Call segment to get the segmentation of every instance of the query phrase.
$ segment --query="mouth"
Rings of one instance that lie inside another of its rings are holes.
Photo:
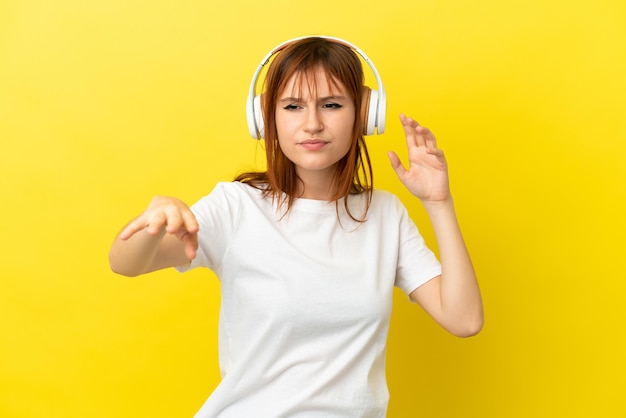
[[[310,151],[314,151],[319,150],[326,146],[326,145],[330,142],[319,139],[309,139],[298,143],[298,146],[299,145],[305,149]]]

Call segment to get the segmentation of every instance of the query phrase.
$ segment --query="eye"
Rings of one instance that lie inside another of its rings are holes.
[[[327,103],[322,106],[324,108],[335,109],[339,109],[343,107],[341,104],[337,103],[334,103],[330,102],[332,103]]]
[[[289,104],[285,106],[284,105],[283,109],[291,111],[291,110],[295,110],[299,109],[299,106],[294,104]]]

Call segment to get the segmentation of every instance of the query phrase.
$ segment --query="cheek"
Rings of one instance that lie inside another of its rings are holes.
[[[293,122],[290,122],[289,118],[284,117],[284,115],[281,115],[277,112],[275,116],[276,131],[279,137],[287,135],[293,130]]]
[[[347,115],[344,116],[342,128],[344,133],[345,133],[351,137],[354,130],[355,124],[357,123],[356,118],[356,111],[353,107],[347,111]]]
[[[277,137],[274,143],[274,147],[276,147],[282,154],[286,155],[290,153],[289,148],[289,139],[291,136],[287,127],[283,124],[279,124],[277,120],[276,131]]]
[[[347,120],[352,120],[351,118],[347,118],[342,121],[343,123],[340,125],[339,132],[342,137],[345,138],[348,143],[348,147],[352,140],[355,122],[349,123],[351,122],[344,122]]]

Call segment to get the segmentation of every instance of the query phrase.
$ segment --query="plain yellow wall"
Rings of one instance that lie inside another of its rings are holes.
[[[250,78],[263,55],[276,44],[298,35],[321,34],[342,37],[360,46],[378,66],[388,91],[388,129],[384,136],[368,138],[378,187],[398,192],[432,245],[432,233],[420,204],[403,191],[385,160],[387,149],[405,151],[397,114],[406,112],[434,130],[448,157],[459,217],[480,279],[486,310],[486,327],[480,335],[466,341],[449,336],[397,292],[388,349],[389,417],[626,417],[625,317],[626,109],[626,6],[622,0],[552,1],[376,1],[256,2],[110,0],[0,1],[0,277],[0,416],[9,418],[52,417],[190,417],[218,382],[216,329],[219,298],[217,281],[207,270],[181,275],[171,270],[132,280],[110,273],[106,254],[114,234],[156,194],[176,195],[191,203],[211,190],[213,185],[259,163],[263,150],[247,136],[244,105]]]

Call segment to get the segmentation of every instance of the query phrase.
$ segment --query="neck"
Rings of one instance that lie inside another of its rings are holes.
[[[298,197],[306,199],[330,201],[335,192],[332,182],[333,172],[329,171],[320,172],[316,171],[308,171],[306,172],[298,172],[298,176],[301,181],[300,191],[299,189]]]

